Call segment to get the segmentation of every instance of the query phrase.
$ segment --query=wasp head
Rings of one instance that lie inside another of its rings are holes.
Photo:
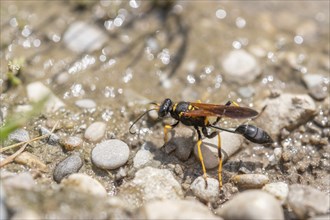
[[[170,112],[172,106],[172,102],[168,97],[167,100],[166,98],[160,106],[159,105],[158,116],[161,118],[165,116]]]

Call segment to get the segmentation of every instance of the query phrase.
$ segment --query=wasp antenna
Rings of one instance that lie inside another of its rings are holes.
[[[154,109],[150,109],[146,111],[137,118],[130,127],[129,130],[130,134],[134,134],[137,132],[132,132],[131,130],[134,125],[144,116],[149,112],[155,110],[159,110],[156,108],[152,108]]]

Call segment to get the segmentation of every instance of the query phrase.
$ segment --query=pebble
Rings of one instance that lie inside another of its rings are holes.
[[[80,99],[82,100],[77,100],[75,103],[75,105],[81,108],[89,109],[96,108],[96,104],[95,101],[94,101],[90,99]]]
[[[30,140],[30,137],[28,131],[24,129],[18,129],[9,134],[9,140],[16,142],[25,142]]]
[[[290,208],[291,208],[298,218],[303,219],[309,217],[313,217],[313,216],[326,214],[329,210],[330,206],[330,200],[329,196],[325,193],[314,188],[306,185],[294,184],[289,187],[289,193],[287,201]]]
[[[205,185],[205,178],[204,180],[203,176],[200,176],[194,180],[190,187],[194,195],[204,202],[215,202],[220,199],[219,198],[220,194],[219,193],[219,183],[217,179],[207,177],[207,188]]]
[[[127,144],[120,140],[115,139],[111,139],[98,144],[94,147],[91,153],[91,157],[93,164],[100,168],[105,169],[114,169],[118,168],[123,165],[128,161],[130,150],[129,152],[129,148]]]
[[[48,168],[47,165],[36,156],[26,151],[24,152],[23,152],[16,157],[15,157],[14,161],[21,164],[26,165],[31,168],[34,168],[39,170],[40,171],[44,172],[48,172]]]
[[[302,76],[303,81],[307,87],[310,95],[316,100],[320,101],[325,99],[328,95],[328,91],[322,88],[325,86],[324,81],[326,78],[324,75],[320,74],[306,74]]]
[[[254,81],[256,77],[260,75],[261,71],[260,67],[255,57],[250,54],[244,50],[232,50],[222,61],[222,66],[224,70],[226,78],[226,80],[233,82],[235,82],[241,84],[241,85],[250,83]]]
[[[279,136],[282,129],[284,128],[290,131],[309,120],[314,114],[316,110],[316,105],[312,98],[308,95],[302,94],[297,94],[284,93],[278,97],[271,99],[264,100],[262,105],[261,103],[260,110],[263,106],[267,106],[264,110],[262,114],[260,114],[258,118],[256,118],[255,122],[262,125],[262,129],[266,131],[271,137],[275,137]]]
[[[254,88],[250,86],[245,86],[247,87],[240,87],[238,90],[239,95],[243,97],[244,98],[249,98],[253,96],[254,96],[255,92],[255,89]]]
[[[64,34],[63,39],[64,42],[69,49],[78,53],[87,52],[91,52],[100,48],[107,40],[107,36],[96,26],[81,21],[77,21],[70,24],[70,25]]]
[[[75,154],[73,154],[62,161],[55,167],[53,177],[56,182],[59,183],[63,180],[62,179],[71,174],[75,173],[79,171],[83,164],[83,162],[79,155]]]
[[[86,130],[84,136],[86,140],[93,142],[97,142],[101,140],[104,136],[106,131],[106,124],[103,122],[95,122],[90,125],[89,126]]]
[[[70,136],[65,138],[60,142],[64,149],[68,151],[72,151],[78,148],[80,148],[83,142],[83,139],[77,136]]]
[[[43,139],[44,140],[49,144],[52,145],[56,145],[58,144],[60,139],[59,136],[53,133],[51,133],[51,131],[44,127],[40,127],[39,130],[40,134],[42,135],[46,135],[50,134],[51,135]]]
[[[101,197],[105,197],[107,196],[107,192],[103,185],[100,182],[85,174],[77,173],[75,173],[70,175],[61,182],[61,185],[65,187],[72,187],[76,190],[87,193],[97,196]]]
[[[275,183],[270,183],[265,185],[262,189],[262,190],[267,192],[271,194],[277,199],[281,202],[282,205],[284,205],[286,201],[289,191],[289,189],[288,184],[287,184],[283,182],[273,182]]]
[[[13,188],[18,189],[30,190],[35,186],[35,182],[30,172],[23,172],[18,174],[17,174],[10,176],[9,176],[6,178],[2,178],[1,181],[3,184],[4,188],[8,190]]]
[[[266,184],[269,182],[269,178],[267,176],[260,174],[241,174],[240,175],[236,175],[230,179],[230,180],[240,188],[243,189],[256,189],[261,188]]]
[[[167,149],[175,149],[175,156],[181,160],[182,161],[186,161],[190,157],[193,147],[195,143],[194,138],[194,131],[186,126],[181,126],[177,129],[175,129],[174,135],[169,140],[166,144],[166,148],[168,152],[169,150]]]
[[[204,205],[196,201],[192,200],[163,200],[161,201],[153,201],[146,204],[140,208],[138,218],[141,219],[216,219],[220,220],[222,219],[216,216]]]
[[[222,217],[227,220],[248,219],[271,219],[284,220],[284,216],[283,211],[281,205],[273,196],[268,193],[264,192],[260,190],[248,190],[234,196],[231,200],[224,204],[224,206],[219,208],[215,210],[216,214]]]
[[[3,186],[4,185],[0,184],[0,219],[4,219],[2,220],[8,219],[8,213],[7,208],[5,202],[6,198],[6,194],[3,188]]]
[[[136,154],[133,160],[133,164],[134,168],[138,168],[137,169],[145,166],[149,164],[153,159],[154,155],[150,152],[150,148],[147,143],[144,143],[141,148]]]
[[[204,138],[201,147],[202,154],[204,159],[204,162],[206,169],[211,169],[217,167],[218,167],[219,162],[218,155],[218,138],[216,135],[213,139]],[[221,148],[223,160],[223,163],[232,155],[239,150],[242,146],[243,141],[243,137],[239,135],[228,132],[220,132],[221,138]],[[197,159],[199,160],[197,143],[194,148],[194,153]]]
[[[65,105],[58,97],[54,95],[50,89],[41,82],[37,81],[38,82],[34,82],[27,85],[27,93],[28,97],[31,102],[36,102],[40,101],[46,97],[48,94],[48,98],[45,104],[45,108],[46,112],[54,112],[61,108],[62,107],[66,106]]]
[[[136,186],[141,188],[143,193],[143,199],[146,201],[161,199],[173,199],[171,200],[180,199],[183,197],[183,192],[180,184],[174,177],[170,171],[165,169],[159,169],[150,167],[146,167],[136,172],[136,173],[134,178],[132,182]]]

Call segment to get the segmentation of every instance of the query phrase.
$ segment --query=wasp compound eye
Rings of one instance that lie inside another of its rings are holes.
[[[169,99],[165,99],[163,103],[161,104],[159,108],[158,115],[160,117],[162,117],[167,116],[165,115],[169,112],[172,105],[172,101]]]
[[[260,128],[252,125],[241,125],[236,128],[235,133],[238,133],[243,135],[244,137],[252,142],[260,144],[266,144],[271,143],[273,142],[272,138],[268,135],[269,134]]]

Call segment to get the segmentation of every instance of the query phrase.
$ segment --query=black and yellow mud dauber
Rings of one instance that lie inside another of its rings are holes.
[[[167,98],[163,102],[162,104],[153,103],[156,107],[145,112],[137,118],[131,126],[129,130],[131,134],[135,134],[131,130],[135,123],[141,119],[146,114],[151,111],[156,110],[158,111],[158,117],[163,118],[169,114],[173,118],[177,120],[173,125],[164,125],[164,140],[166,145],[168,137],[168,130],[177,126],[180,122],[187,126],[193,126],[197,132],[198,136],[197,146],[199,158],[202,166],[204,178],[206,181],[207,175],[201,150],[202,137],[201,130],[205,137],[212,138],[218,135],[218,152],[219,162],[218,173],[219,187],[222,188],[222,164],[221,143],[221,139],[219,131],[214,131],[209,133],[207,128],[212,128],[218,130],[240,134],[250,141],[255,143],[264,144],[268,144],[273,142],[269,134],[260,128],[253,125],[244,124],[240,125],[235,129],[227,129],[216,126],[222,117],[226,117],[236,119],[244,119],[256,117],[258,112],[250,108],[237,106],[239,105],[235,102],[229,101],[224,105],[200,103],[201,102],[181,102],[173,103],[172,100]],[[211,118],[215,118],[215,122],[211,122]]]

